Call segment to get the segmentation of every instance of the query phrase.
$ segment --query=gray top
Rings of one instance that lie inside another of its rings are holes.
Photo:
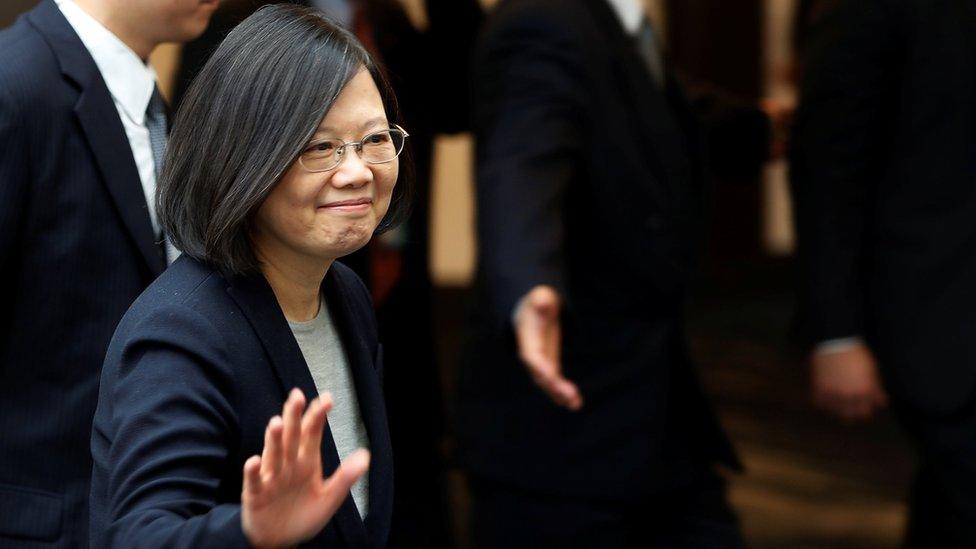
[[[305,322],[288,322],[307,364],[319,394],[330,392],[334,402],[332,410],[328,416],[328,422],[341,461],[358,448],[369,448],[368,436],[360,411],[355,385],[346,354],[327,307],[323,299],[318,315],[312,320]],[[368,473],[353,485],[351,493],[361,517],[365,518],[368,512]]]

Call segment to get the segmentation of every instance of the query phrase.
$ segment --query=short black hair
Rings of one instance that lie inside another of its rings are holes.
[[[187,255],[210,264],[229,274],[257,273],[258,263],[250,243],[250,223],[255,213],[300,154],[347,83],[365,66],[375,81],[391,121],[400,118],[396,99],[379,65],[353,35],[315,10],[286,3],[261,7],[228,34],[190,86],[173,123],[164,164],[156,190],[156,207],[161,226],[175,247]],[[404,155],[400,180],[394,189],[390,208],[376,231],[381,232],[400,223],[408,213],[412,170],[409,155]]]

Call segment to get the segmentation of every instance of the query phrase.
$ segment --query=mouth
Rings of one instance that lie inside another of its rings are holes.
[[[369,210],[373,203],[372,199],[367,197],[362,198],[352,199],[327,203],[318,208],[335,212],[364,212]]]

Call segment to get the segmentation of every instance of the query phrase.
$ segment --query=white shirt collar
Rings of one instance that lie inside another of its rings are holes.
[[[157,77],[153,68],[141,60],[139,56],[110,31],[83,10],[71,0],[56,0],[57,5],[77,34],[93,58],[112,97],[128,116],[139,125],[143,125],[147,108],[155,87]]]
[[[645,17],[645,9],[642,0],[606,0],[619,18],[624,29],[628,34],[635,35],[640,31],[643,20]]]

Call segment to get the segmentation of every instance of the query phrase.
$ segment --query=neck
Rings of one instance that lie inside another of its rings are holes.
[[[110,2],[103,0],[73,0],[79,7],[111,32],[130,48],[139,58],[148,63],[149,56],[158,44],[158,43],[148,38],[144,29],[136,29],[134,23],[126,18],[129,9],[113,7]]]
[[[332,261],[311,260],[288,253],[268,253],[255,246],[255,253],[261,265],[261,270],[272,289],[285,316],[289,321],[298,322],[307,321],[315,318],[319,311],[321,301],[320,294],[321,285]]]

